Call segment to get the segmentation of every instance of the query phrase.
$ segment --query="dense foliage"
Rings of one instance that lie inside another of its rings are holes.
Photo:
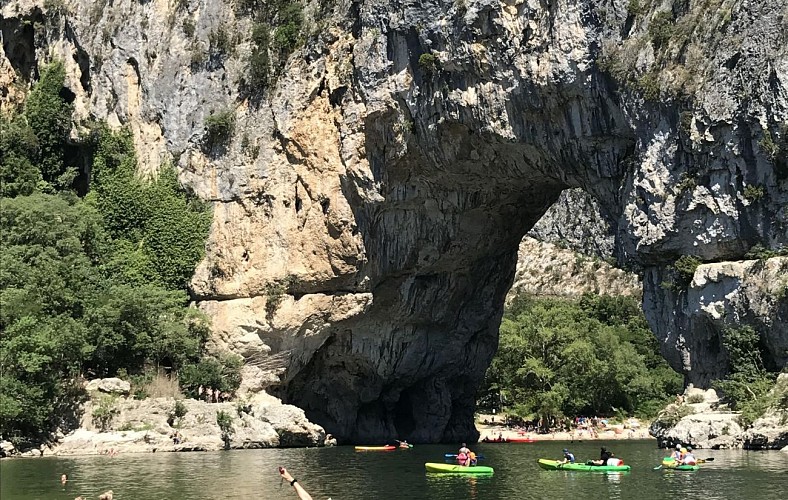
[[[2,249],[0,267],[0,436],[17,440],[39,438],[58,426],[67,428],[82,394],[80,377],[139,375],[159,367],[201,375],[203,345],[209,332],[206,318],[188,305],[187,282],[202,254],[211,216],[209,209],[180,188],[173,168],[164,165],[155,181],[142,181],[136,174],[137,164],[129,132],[114,133],[98,125],[82,144],[65,144],[71,125],[71,106],[61,97],[65,74],[60,63],[45,67],[25,106],[24,112],[2,117],[0,141],[0,242]],[[90,193],[83,200],[70,190],[75,174],[65,163],[67,148],[82,148],[84,157],[92,157]],[[238,388],[238,362],[222,364],[225,391]]]
[[[565,416],[631,414],[646,416],[655,414],[669,396],[682,391],[682,378],[670,368],[659,354],[656,340],[647,325],[637,302],[633,298],[586,295],[580,300],[558,299],[539,299],[522,296],[516,299],[507,310],[501,325],[499,349],[486,375],[481,406],[506,406],[510,412],[526,418],[543,418],[545,422]]]
[[[723,345],[728,354],[730,366],[730,374],[723,380],[715,381],[714,385],[722,394],[724,399],[731,404],[733,410],[741,411],[740,420],[743,426],[747,427],[765,412],[769,407],[782,402],[774,399],[770,391],[774,386],[776,374],[768,372],[763,364],[762,351],[759,334],[750,325],[726,330],[723,339]]]

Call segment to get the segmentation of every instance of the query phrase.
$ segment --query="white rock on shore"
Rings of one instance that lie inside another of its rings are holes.
[[[114,453],[135,453],[171,451],[207,451],[223,449],[225,445],[222,431],[217,422],[219,411],[228,414],[232,429],[228,434],[228,447],[232,449],[247,448],[262,448],[284,446],[316,446],[323,443],[325,434],[323,429],[307,420],[303,411],[293,406],[281,404],[276,398],[270,398],[267,402],[244,405],[240,403],[208,403],[191,399],[181,401],[186,410],[185,415],[179,419],[173,417],[176,400],[172,398],[153,398],[142,400],[120,398],[113,404],[117,412],[106,432],[101,432],[92,421],[94,402],[86,403],[81,428],[67,435],[44,454],[67,455],[84,455]],[[179,439],[174,439],[176,431]]]

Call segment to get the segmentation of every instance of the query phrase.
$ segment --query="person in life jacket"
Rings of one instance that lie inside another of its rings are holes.
[[[467,454],[463,452],[460,452],[457,456],[456,458],[459,466],[467,466],[469,463],[469,459]]]
[[[676,449],[672,452],[671,457],[672,458],[678,463],[682,462],[683,456],[681,450],[681,444],[676,444]]]
[[[568,463],[575,463],[575,456],[567,449],[563,449],[563,455],[564,455],[563,459],[559,461],[559,462],[563,464]]]
[[[682,463],[686,465],[697,465],[697,460],[694,455],[691,446],[690,448],[688,445],[686,454],[683,456]]]
[[[469,466],[473,466],[477,465],[477,456],[475,452],[471,451],[470,450],[468,454],[469,462]]]

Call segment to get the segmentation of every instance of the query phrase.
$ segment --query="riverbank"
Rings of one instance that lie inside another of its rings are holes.
[[[80,428],[65,434],[57,433],[50,442],[25,449],[16,449],[7,440],[1,443],[4,455],[11,457],[106,455],[167,452],[204,451],[232,449],[291,447],[314,447],[322,444],[326,435],[323,428],[310,422],[299,407],[284,404],[277,398],[265,395],[253,403],[232,402],[214,403],[192,399],[177,399],[169,397],[148,398],[139,400],[132,397],[96,393],[83,405]]]
[[[504,417],[500,415],[480,415],[477,420],[476,427],[480,434],[479,441],[486,439],[491,440],[503,438],[507,440],[524,438],[536,441],[587,441],[596,440],[600,441],[621,440],[634,440],[653,439],[648,430],[649,422],[634,421],[632,425],[614,424],[603,428],[589,429],[575,429],[569,432],[561,431],[546,433],[529,432],[519,428],[507,426],[501,423],[493,423],[494,419],[500,420]],[[484,424],[485,420],[490,423]]]

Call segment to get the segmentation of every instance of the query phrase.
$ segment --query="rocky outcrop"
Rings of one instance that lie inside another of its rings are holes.
[[[311,423],[305,418],[303,410],[280,402],[273,397],[264,403],[247,404],[235,403],[209,403],[189,399],[181,400],[185,414],[178,418],[175,413],[176,400],[169,398],[153,398],[142,400],[120,398],[109,403],[113,415],[107,428],[100,429],[94,416],[98,405],[107,406],[107,402],[90,401],[86,404],[81,428],[60,438],[51,448],[42,448],[44,455],[77,455],[129,453],[193,451],[207,451],[223,449],[316,446],[323,444],[325,434],[322,428]],[[222,429],[218,423],[220,414],[226,415],[228,429]]]
[[[518,248],[523,236],[567,188],[580,188],[594,198],[615,232],[615,259],[645,272],[644,299],[649,319],[674,365],[702,384],[726,363],[713,342],[719,321],[702,330],[673,320],[671,312],[693,307],[685,292],[660,288],[669,267],[680,255],[694,255],[707,263],[740,259],[755,243],[773,249],[788,244],[788,195],[785,156],[788,110],[788,71],[783,5],[765,0],[736,4],[724,0],[637,4],[623,0],[542,2],[523,0],[305,2],[304,43],[287,59],[272,45],[270,76],[250,86],[248,67],[253,19],[231,2],[105,2],[11,0],[0,8],[4,62],[22,79],[35,76],[35,63],[57,56],[65,61],[77,118],[96,118],[133,131],[142,175],[153,175],[162,161],[173,161],[184,184],[215,206],[206,255],[191,284],[200,306],[217,320],[216,348],[227,346],[251,356],[250,393],[268,386],[340,438],[369,442],[400,436],[412,441],[455,441],[476,436],[472,421],[474,392],[495,350],[504,300],[514,277]],[[220,143],[209,140],[205,117],[224,111],[235,118],[235,135]],[[767,337],[764,318],[743,315]]]
[[[713,389],[703,390],[688,386],[683,395],[674,403],[665,408],[654,421],[649,430],[650,434],[657,438],[659,446],[671,448],[677,444],[688,445],[698,448],[724,449],[731,448],[760,449],[781,449],[788,445],[788,373],[782,373],[778,376],[775,386],[766,397],[769,405],[764,414],[745,429],[741,424],[740,413],[726,410],[726,405],[721,405],[716,393]]]
[[[546,243],[550,243],[573,251],[582,255],[608,261],[615,257],[615,249],[616,221],[608,214],[604,214],[598,201],[579,188],[563,190],[557,200],[528,232],[527,237]],[[518,267],[524,261],[523,249],[521,245]]]
[[[659,448],[673,448],[676,444],[689,445],[695,448],[718,449],[740,448],[742,444],[742,428],[739,423],[739,413],[717,409],[719,399],[713,389],[701,390],[690,385],[676,402],[666,407],[651,424],[648,433],[657,438]]]
[[[773,403],[764,415],[754,421],[751,427],[744,432],[743,439],[747,449],[783,449],[788,446],[788,373],[782,373],[778,376],[775,386],[768,396]]]
[[[538,296],[580,297],[584,293],[593,293],[607,295],[640,297],[642,293],[642,285],[637,275],[615,267],[610,263],[595,257],[589,257],[554,244],[541,242],[527,236],[520,244],[517,267],[513,284],[508,297],[521,293]]]
[[[687,288],[678,290],[672,287],[665,272],[647,272],[644,284],[646,289],[645,312],[657,336],[662,342],[662,353],[676,370],[684,373],[689,381],[705,387],[713,380],[723,378],[728,371],[728,360],[723,341],[726,331],[748,324],[761,334],[761,347],[764,354],[764,362],[771,371],[778,371],[788,363],[788,257],[778,257],[769,259],[699,265]]]
[[[98,391],[105,393],[111,394],[128,395],[131,388],[130,383],[117,378],[107,378],[103,379],[94,379],[86,383],[85,390],[89,392]]]

